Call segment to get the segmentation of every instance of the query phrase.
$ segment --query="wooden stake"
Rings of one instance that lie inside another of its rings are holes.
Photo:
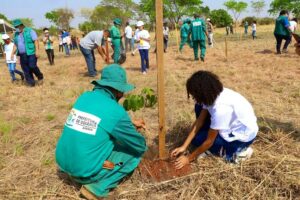
[[[175,22],[175,31],[176,39],[177,51],[179,54],[179,45],[178,34],[177,25]]]
[[[228,48],[227,37],[225,37],[225,50],[226,62],[228,59]]]
[[[157,59],[158,77],[157,79],[158,83],[157,82],[158,88],[158,112],[159,120],[159,158],[161,159],[165,159],[166,157],[165,140],[166,133],[165,120],[165,109],[164,88],[164,58],[163,37],[163,4],[162,0],[156,0],[156,30],[157,48],[156,55]]]

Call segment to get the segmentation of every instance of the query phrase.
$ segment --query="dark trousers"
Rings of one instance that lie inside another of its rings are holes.
[[[149,49],[139,49],[141,60],[141,70],[142,72],[146,72],[149,67]]]
[[[63,52],[64,50],[64,46],[63,45],[59,45],[59,52]]]
[[[277,53],[281,53],[281,48],[282,40],[285,40],[285,45],[284,43],[283,49],[286,50],[291,42],[291,38],[292,40],[291,36],[287,36],[274,34],[276,39],[276,47]]]
[[[125,37],[125,48],[126,52],[131,51],[135,50],[134,49],[133,45],[131,41],[132,41],[132,38],[129,38]]]
[[[30,86],[34,86],[35,84],[35,82],[33,74],[39,79],[37,80],[43,80],[43,75],[37,65],[37,59],[35,55],[19,54],[20,58],[21,67],[23,71],[25,78],[26,81]]]
[[[93,77],[97,75],[96,66],[96,62],[94,52],[94,50],[92,50],[86,49],[79,45],[79,47],[86,61],[88,71],[89,75],[89,76]]]
[[[52,49],[46,49],[46,51],[50,65],[54,65],[54,50]]]
[[[225,140],[218,134],[213,144],[210,148],[209,151],[213,154],[219,156],[224,156],[226,160],[232,162],[234,161],[234,157],[236,153],[248,147],[252,144],[255,139],[252,140],[248,142],[242,142],[237,140],[235,141],[229,142]],[[192,144],[197,147],[201,146],[206,140],[208,136],[208,132],[210,128],[211,121],[210,120],[210,115],[209,115],[201,129],[200,129],[192,141]],[[195,109],[196,117],[198,118],[201,112],[202,108],[202,106],[198,104],[195,105]]]

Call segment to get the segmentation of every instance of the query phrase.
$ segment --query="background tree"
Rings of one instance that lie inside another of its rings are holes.
[[[60,8],[55,10],[54,10],[45,14],[45,16],[49,21],[53,23],[60,29],[69,29],[70,27],[70,23],[71,21],[74,17],[73,11],[69,9],[65,8]]]
[[[225,27],[232,23],[233,21],[232,17],[230,16],[226,10],[222,9],[217,9],[219,10],[213,10],[211,11],[209,16],[213,24],[218,27]]]
[[[271,4],[270,5],[269,13],[273,14],[274,15],[278,15],[281,10],[288,10],[293,13],[295,17],[299,18],[300,16],[300,0],[273,0]]]
[[[258,16],[259,16],[265,7],[266,5],[264,0],[259,0],[255,1],[251,1],[251,6],[254,11],[257,15]]]
[[[10,22],[6,16],[4,14],[0,13],[0,19],[2,19],[8,22]]]
[[[235,24],[237,24],[237,22],[242,12],[243,12],[247,9],[248,5],[247,3],[242,1],[229,0],[225,2],[224,5],[227,9],[227,10],[231,11],[235,20]]]

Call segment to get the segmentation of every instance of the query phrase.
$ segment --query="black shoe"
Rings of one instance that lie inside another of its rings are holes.
[[[205,61],[204,57],[201,57],[201,61],[204,62]]]
[[[193,60],[198,61],[199,61],[199,58],[196,58]]]

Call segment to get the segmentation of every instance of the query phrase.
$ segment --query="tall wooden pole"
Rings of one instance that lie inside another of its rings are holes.
[[[164,59],[163,38],[163,4],[162,0],[156,0],[156,29],[157,49],[156,53],[157,61],[158,74],[157,78],[158,84],[158,99],[159,121],[159,158],[161,159],[165,159],[166,157],[165,140],[166,133],[165,120],[165,112],[164,83]]]

